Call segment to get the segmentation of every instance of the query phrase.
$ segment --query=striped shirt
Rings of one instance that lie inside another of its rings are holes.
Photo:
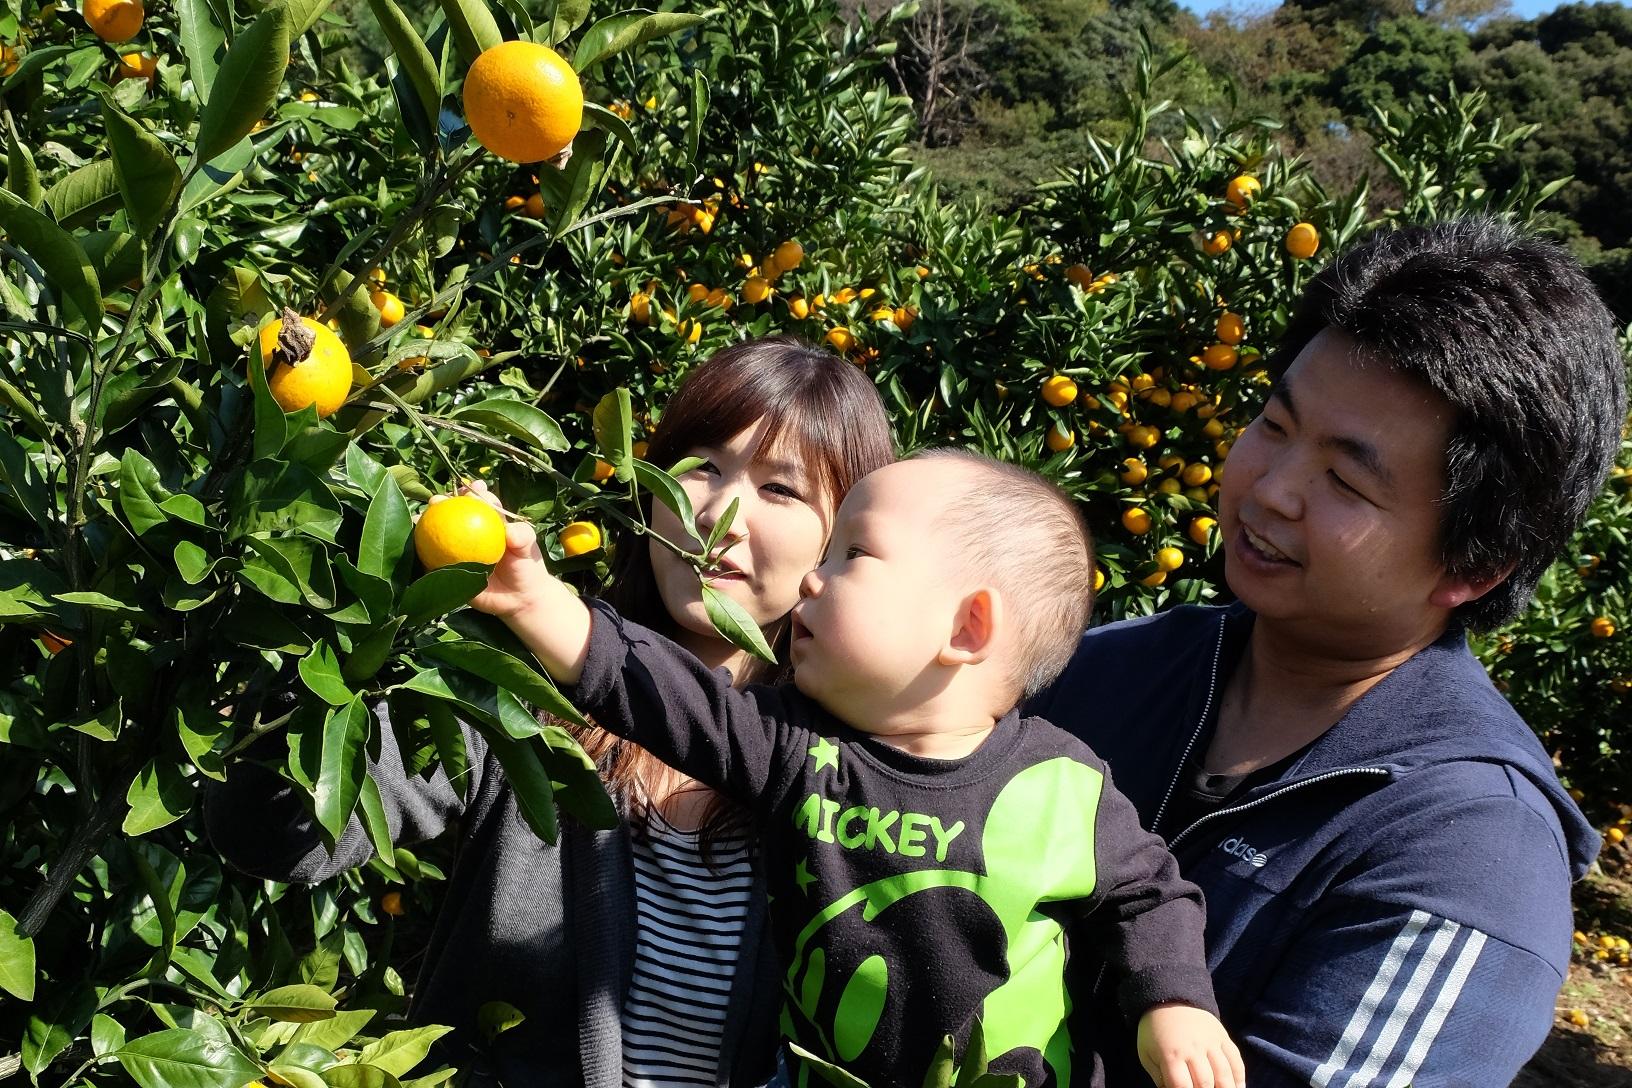
[[[624,1088],[653,1088],[672,1085],[714,1086],[724,1080],[718,1072],[728,1004],[753,881],[747,838],[740,832],[717,837],[710,854],[714,867],[705,864],[698,833],[673,828],[653,806],[647,805],[647,834],[634,837],[633,850],[637,919],[634,973],[622,1012]]]

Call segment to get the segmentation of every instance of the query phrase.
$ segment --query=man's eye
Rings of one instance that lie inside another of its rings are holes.
[[[1284,428],[1266,415],[1261,417],[1261,421],[1270,432],[1276,434],[1285,434]]]
[[[1355,495],[1360,495],[1357,490],[1334,471],[1329,471],[1329,476],[1338,488],[1347,493]]]

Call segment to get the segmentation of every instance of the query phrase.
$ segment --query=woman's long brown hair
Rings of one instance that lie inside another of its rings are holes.
[[[769,422],[755,459],[780,446],[800,458],[823,500],[836,507],[857,480],[895,459],[890,425],[876,388],[861,370],[845,360],[788,336],[751,339],[721,350],[685,378],[666,407],[650,440],[646,461],[667,468],[698,447],[719,447],[763,418]],[[677,630],[659,595],[647,539],[626,528],[612,536],[611,584],[604,597],[624,616],[668,636]],[[592,726],[574,729],[587,752],[599,763],[608,788],[634,817],[643,802],[639,784],[652,780],[664,765],[644,749]],[[785,615],[764,630],[779,665],[750,659],[736,676],[736,684],[781,682],[787,679],[788,620]],[[740,827],[740,813],[717,793],[705,810],[698,828],[705,859],[720,834]],[[642,829],[646,821],[631,818],[631,827]]]

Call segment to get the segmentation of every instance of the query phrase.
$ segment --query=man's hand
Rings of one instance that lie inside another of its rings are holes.
[[[588,648],[591,615],[582,601],[547,569],[534,530],[526,521],[506,521],[506,550],[489,575],[487,586],[470,601],[471,607],[502,619],[534,654],[552,678],[560,683],[575,684],[581,675]],[[504,509],[487,485],[478,479],[460,490],[483,500],[504,514]]]
[[[1203,1010],[1179,1003],[1153,1006],[1139,1020],[1137,1035],[1138,1055],[1144,1068],[1159,1088],[1245,1088],[1244,1068],[1240,1052],[1217,1019]]]

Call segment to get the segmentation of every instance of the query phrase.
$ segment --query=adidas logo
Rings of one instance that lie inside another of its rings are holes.
[[[1267,855],[1257,851],[1249,844],[1238,837],[1232,837],[1220,843],[1219,848],[1228,854],[1246,861],[1254,867],[1259,868],[1263,867],[1269,859]]]

